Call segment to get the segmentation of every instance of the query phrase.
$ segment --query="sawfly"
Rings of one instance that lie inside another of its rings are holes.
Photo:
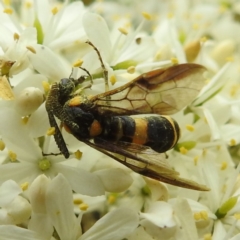
[[[46,102],[46,108],[51,127],[55,127],[55,132],[54,137],[59,149],[66,159],[69,157],[69,152],[60,130],[56,122],[55,117],[59,119],[64,128],[80,141],[116,160],[136,172],[150,178],[174,185],[186,188],[203,191],[210,190],[205,186],[197,183],[180,177],[178,172],[173,169],[167,161],[165,152],[174,147],[180,136],[180,130],[179,126],[175,120],[169,116],[177,112],[193,101],[203,86],[205,81],[203,73],[206,69],[201,65],[189,63],[172,66],[164,69],[156,69],[141,75],[124,85],[94,96],[87,96],[82,93],[75,94],[75,90],[78,84],[84,81],[85,77],[83,76],[76,80],[70,77],[61,79],[59,83],[54,83],[49,92]],[[90,42],[88,42],[96,51],[100,60],[104,75],[107,82],[107,72],[98,49]],[[152,116],[141,116],[141,114],[156,114]],[[84,69],[88,74],[91,77],[90,73]]]

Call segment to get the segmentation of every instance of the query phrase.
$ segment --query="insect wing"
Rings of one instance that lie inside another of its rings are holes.
[[[210,190],[205,186],[190,180],[179,177],[179,173],[172,169],[170,165],[167,162],[166,155],[157,153],[150,148],[146,146],[136,144],[132,144],[124,142],[119,142],[116,144],[104,140],[100,138],[96,138],[94,143],[89,141],[85,141],[86,144],[92,147],[114,159],[136,172],[147,177],[173,185],[190,189],[202,191],[206,191]]]
[[[94,103],[99,113],[113,115],[128,115],[150,113],[169,115],[177,112],[193,101],[203,86],[205,81],[202,73],[206,70],[203,66],[196,64],[181,64],[164,69],[159,69],[145,73],[128,83],[122,86],[102,94],[97,95],[91,99]]]

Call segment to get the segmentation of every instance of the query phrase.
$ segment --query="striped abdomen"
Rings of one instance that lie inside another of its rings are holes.
[[[104,139],[108,141],[113,141],[115,142],[122,141],[144,145],[151,147],[154,150],[158,152],[164,152],[172,148],[177,142],[179,138],[180,134],[180,130],[178,125],[175,120],[168,116],[158,116],[142,117],[116,116],[104,118],[101,123],[103,130],[100,136]]]

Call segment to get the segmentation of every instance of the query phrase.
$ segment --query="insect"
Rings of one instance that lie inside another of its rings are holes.
[[[194,99],[204,84],[203,72],[206,70],[203,66],[196,64],[180,64],[164,69],[158,69],[143,74],[124,85],[109,91],[93,96],[86,96],[83,94],[75,94],[74,91],[79,82],[83,82],[84,76],[77,80],[70,77],[61,79],[59,83],[54,83],[52,86],[46,101],[46,109],[48,113],[50,125],[55,128],[54,138],[62,154],[67,158],[69,157],[69,152],[60,130],[56,122],[55,117],[60,119],[64,128],[79,140],[116,160],[138,173],[163,182],[182,187],[197,190],[205,191],[210,190],[205,186],[187,179],[181,178],[178,173],[168,164],[165,152],[173,147],[178,141],[180,134],[180,129],[176,121],[167,115],[175,113],[183,108]],[[104,67],[100,54],[97,49],[93,46],[99,56],[102,66]],[[153,116],[142,116],[139,114],[149,114],[157,114]]]

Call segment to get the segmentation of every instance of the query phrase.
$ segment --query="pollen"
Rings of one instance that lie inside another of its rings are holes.
[[[88,208],[89,207],[88,204],[84,203],[83,203],[79,205],[79,209],[83,211],[86,211]]]
[[[240,213],[235,213],[234,216],[237,220],[240,220]]]
[[[234,57],[232,56],[230,56],[226,58],[226,61],[229,62],[233,62],[234,61]]]
[[[42,84],[43,88],[45,93],[48,93],[50,89],[50,86],[49,82],[45,81],[43,81]]]
[[[143,17],[147,20],[151,20],[152,19],[152,15],[146,12],[142,12]]]
[[[27,182],[25,182],[20,185],[20,186],[23,191],[26,191],[28,189],[29,183]]]
[[[4,5],[10,5],[11,4],[11,0],[3,0]]]
[[[203,149],[202,154],[204,156],[206,156],[207,152],[207,149]]]
[[[33,53],[36,54],[36,50],[31,46],[26,46],[27,49]]]
[[[73,63],[73,67],[81,67],[83,63],[83,60],[79,59],[77,61]]]
[[[223,163],[222,161],[221,168],[219,169],[224,170],[228,167],[228,166],[227,162],[224,161]]]
[[[209,39],[205,36],[201,38],[200,37],[200,42],[204,43],[205,42]]]
[[[55,134],[56,133],[55,128],[56,127],[50,127],[47,131],[46,135],[49,136],[51,136]]]
[[[127,29],[125,28],[120,27],[120,28],[117,29],[124,35],[127,35],[128,33]]]
[[[3,151],[5,148],[5,144],[3,140],[0,140],[0,151]]]
[[[236,146],[237,143],[235,139],[231,139],[229,145],[232,146]]]
[[[192,26],[194,30],[198,30],[199,29],[199,25],[197,24],[195,24]]]
[[[80,160],[82,157],[83,153],[79,150],[77,150],[74,154],[76,159]]]
[[[5,13],[11,15],[13,12],[14,11],[10,8],[6,8],[2,11]]]
[[[114,204],[116,201],[116,196],[114,195],[109,195],[107,200],[108,200],[109,205],[110,204]]]
[[[212,235],[209,233],[204,235],[204,240],[212,240]]]
[[[235,84],[231,87],[230,92],[230,96],[232,97],[236,96],[238,91],[239,91],[240,87],[239,84]]]
[[[205,211],[201,211],[200,214],[202,219],[204,220],[208,220],[208,213]]]
[[[21,118],[23,124],[26,125],[28,123],[29,117],[30,116],[25,116]]]
[[[14,42],[15,41],[19,40],[20,37],[18,33],[14,33],[13,38],[14,38]]]
[[[194,213],[194,219],[197,221],[201,220],[201,216],[199,212],[195,212],[197,213]]]
[[[179,151],[180,149],[180,153],[185,154],[183,155],[187,154],[188,150],[184,147],[182,147],[184,146],[180,147]]]
[[[154,58],[156,61],[161,59],[162,57],[162,51],[158,51],[155,55]]]
[[[79,198],[77,198],[73,200],[73,202],[75,205],[79,205],[83,203],[83,200]]]
[[[201,47],[200,41],[196,40],[198,41],[193,41],[188,44],[184,47],[184,49],[187,59],[189,62],[193,62],[194,60],[198,55],[200,51]]]
[[[199,160],[199,156],[195,156],[193,160],[194,161],[194,165],[197,166]]]
[[[69,106],[73,106],[71,107],[75,106],[79,106],[82,102],[82,100],[81,96],[76,96],[72,98],[69,102]]]
[[[17,154],[10,150],[8,153],[8,155],[11,161],[14,162],[17,160]]]
[[[58,9],[57,7],[53,7],[55,8],[51,8],[53,9],[51,10],[53,15],[57,14],[59,10]]]
[[[174,17],[173,13],[171,12],[170,11],[167,15],[167,19],[168,18],[170,19]]]
[[[195,129],[193,125],[187,124],[186,127],[187,130],[191,132],[193,132]]]
[[[30,9],[32,7],[32,3],[28,1],[26,2],[25,3],[25,8]]]
[[[110,81],[113,86],[115,84],[117,80],[115,76],[116,75],[112,75],[110,78]]]
[[[179,63],[178,59],[176,58],[171,58],[172,65],[173,63],[174,65]]]
[[[135,66],[130,66],[127,70],[127,72],[131,74],[135,73]]]
[[[205,211],[202,211],[194,213],[194,218],[196,221],[203,220],[208,220],[208,213]]]

